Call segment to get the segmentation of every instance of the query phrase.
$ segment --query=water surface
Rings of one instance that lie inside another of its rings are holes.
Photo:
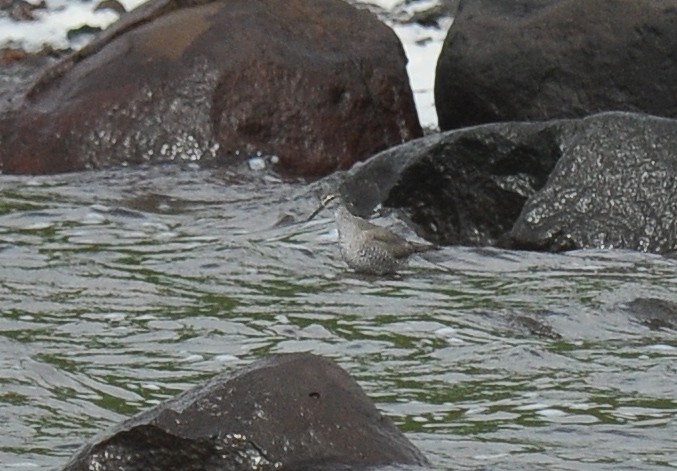
[[[638,297],[677,301],[677,267],[674,260],[631,252],[582,251],[559,255],[455,247],[436,254],[438,265],[418,258],[396,278],[364,278],[346,271],[336,248],[334,227],[329,214],[309,224],[300,223],[317,202],[305,185],[284,183],[257,173],[243,179],[220,171],[190,167],[161,166],[42,177],[0,177],[0,461],[5,469],[52,469],[61,465],[90,436],[219,372],[235,369],[270,353],[307,351],[333,358],[357,380],[382,411],[393,418],[438,469],[660,470],[677,468],[677,338],[673,329],[652,329],[629,313],[627,303]]]

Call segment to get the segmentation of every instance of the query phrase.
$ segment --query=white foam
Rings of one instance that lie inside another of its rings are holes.
[[[425,127],[436,128],[438,121],[434,99],[434,85],[436,65],[447,31],[451,24],[451,20],[444,20],[440,29],[426,28],[416,24],[397,25],[393,28],[401,41],[408,59],[407,69],[421,125]]]
[[[33,11],[35,21],[15,21],[8,18],[0,18],[0,48],[10,44],[22,47],[30,51],[40,50],[44,44],[49,44],[55,47],[66,47],[70,45],[66,35],[68,30],[78,28],[84,25],[105,28],[118,19],[118,14],[109,9],[94,11],[98,2],[92,2],[65,0],[47,0],[47,10],[38,9]],[[120,2],[128,11],[142,4],[146,0],[120,0]]]

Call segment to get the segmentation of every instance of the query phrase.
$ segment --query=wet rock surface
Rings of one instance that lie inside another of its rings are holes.
[[[677,121],[636,114],[613,113],[594,116],[580,121],[581,127],[563,135],[563,154],[550,176],[546,186],[528,200],[509,234],[511,245],[520,248],[531,248],[557,251],[589,247],[606,248],[621,248],[660,253],[677,250]]]
[[[400,209],[421,236],[440,244],[497,245],[510,248],[558,251],[582,248],[620,248],[663,253],[674,251],[677,246],[677,153],[677,121],[645,115],[618,112],[601,114],[580,120],[559,120],[537,123],[496,123],[429,136],[381,153],[347,173],[342,184],[342,193],[361,215],[368,215],[378,203]]]
[[[410,220],[419,235],[438,244],[483,246],[494,245],[509,232],[528,198],[543,186],[561,154],[558,140],[563,123],[524,123],[496,124],[428,136],[381,153],[347,173],[341,187],[347,201],[361,216],[368,216],[377,204],[401,209],[405,218]]]
[[[147,4],[123,17],[91,44],[46,70],[25,92],[0,100],[0,161],[3,173],[49,173],[178,159],[225,163],[238,162],[252,154],[277,155],[282,174],[316,177],[345,167],[378,151],[421,135],[405,67],[406,59],[396,35],[370,13],[336,0],[275,2],[271,0],[198,2],[159,0]]]
[[[221,375],[121,424],[81,449],[63,470],[161,470],[172,469],[199,470],[354,469],[397,463],[403,464],[425,465],[428,461],[404,436],[391,421],[379,413],[355,381],[333,362],[310,354],[283,354],[266,358],[238,371]]]
[[[438,61],[435,88],[435,100],[441,129],[445,130],[489,122],[576,118],[603,111],[633,111],[677,118],[677,59],[674,52],[677,48],[677,4],[672,0],[603,0],[591,2],[584,0],[526,0],[511,2],[496,0],[462,1]]]

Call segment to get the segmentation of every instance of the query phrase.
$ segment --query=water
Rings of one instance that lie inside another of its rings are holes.
[[[382,411],[393,418],[438,469],[660,470],[677,468],[677,338],[673,330],[651,330],[628,313],[624,305],[637,297],[677,300],[677,263],[657,256],[627,252],[584,251],[563,255],[447,247],[440,253],[444,267],[417,258],[398,278],[368,279],[347,272],[338,254],[330,213],[310,224],[298,223],[318,202],[307,186],[279,182],[255,171],[246,179],[217,170],[162,166],[42,177],[0,177],[0,462],[5,470],[58,468],[90,436],[219,372],[237,368],[269,353],[309,351],[333,358],[354,376]],[[524,317],[541,323],[533,329]]]

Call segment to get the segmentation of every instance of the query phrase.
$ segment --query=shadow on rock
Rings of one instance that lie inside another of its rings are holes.
[[[355,381],[333,362],[310,354],[283,354],[269,357],[233,373],[219,375],[203,384],[122,423],[82,448],[66,466],[63,471],[90,470],[162,471],[169,469],[194,470],[226,470],[323,469],[328,470],[357,469],[390,464],[427,465],[427,460],[415,446],[409,442],[391,421],[379,413]]]

